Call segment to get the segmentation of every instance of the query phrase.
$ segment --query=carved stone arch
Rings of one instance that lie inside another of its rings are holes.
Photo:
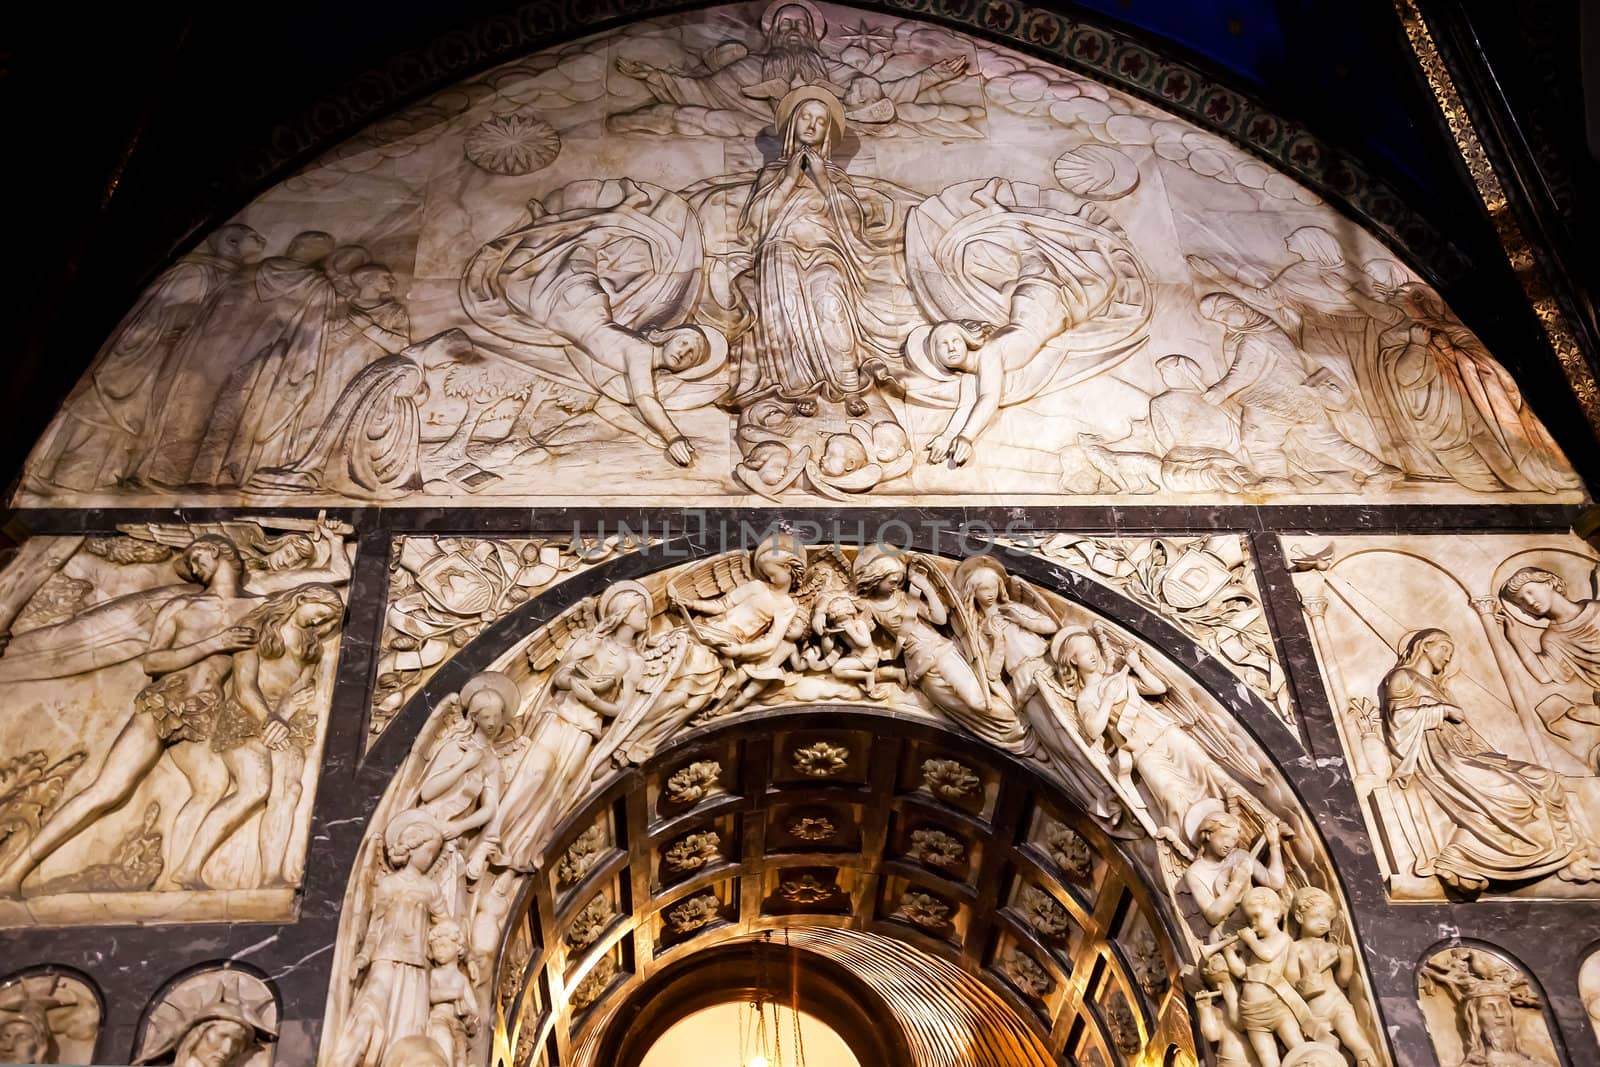
[[[580,817],[571,806],[577,797],[568,797],[565,816],[541,838],[546,846],[532,878],[513,877],[508,869],[504,903],[495,905],[496,919],[480,933],[475,982],[482,998],[492,997],[497,1024],[470,1038],[473,1062],[523,1064],[551,1039],[556,1021],[578,1015],[581,1034],[570,1032],[552,1047],[570,1055],[572,1036],[597,1041],[592,1015],[585,1020],[583,1011],[599,1000],[610,998],[631,981],[631,949],[617,947],[628,943],[627,916],[638,912],[646,889],[652,897],[651,872],[627,873],[639,859],[637,841],[642,833],[656,852],[682,839],[696,825],[673,823],[672,833],[630,807],[628,796],[652,797],[644,806],[658,802],[672,775],[684,770],[693,789],[733,790],[724,781],[733,751],[745,743],[779,745],[780,728],[817,738],[803,755],[808,765],[826,766],[821,775],[866,774],[843,739],[873,737],[873,730],[865,721],[852,724],[851,715],[870,717],[885,714],[859,697],[843,703],[792,698],[772,706],[771,710],[740,713],[728,722],[715,721],[668,738],[647,757],[643,768],[612,775],[599,793],[591,794]],[[389,793],[376,812],[348,890],[324,1035],[323,1056],[336,1063],[341,1034],[365,996],[359,976],[351,972],[360,930],[351,926],[366,917],[376,878],[398,869],[394,853],[384,867],[382,838],[391,823],[415,797],[427,749],[436,748],[446,724],[438,709],[440,700],[470,682],[486,667],[528,674],[519,664],[529,648],[541,647],[549,632],[587,633],[596,624],[595,599],[602,592],[642,578],[651,589],[654,626],[663,627],[664,585],[678,576],[701,581],[717,567],[750,567],[747,552],[719,553],[707,544],[684,541],[657,546],[616,559],[528,601],[488,628],[452,660],[448,661],[402,710],[392,728],[375,749],[368,769],[397,765],[398,749],[411,742],[412,754],[398,769]],[[1206,705],[1209,721],[1243,747],[1235,756],[1255,760],[1252,771],[1220,770],[1218,782],[1237,774],[1258,774],[1260,781],[1229,795],[1227,806],[1216,798],[1216,811],[1232,806],[1244,819],[1245,832],[1254,838],[1265,832],[1266,823],[1276,820],[1292,827],[1294,834],[1285,851],[1293,850],[1310,880],[1293,884],[1316,885],[1332,892],[1333,917],[1344,922],[1334,935],[1348,941],[1353,933],[1337,875],[1316,827],[1278,769],[1297,742],[1264,702],[1192,641],[1169,624],[1110,589],[1074,575],[1042,559],[1008,549],[998,549],[992,557],[1015,578],[1013,595],[1042,597],[1050,604],[1064,605],[1074,618],[1100,618],[1128,639],[1143,644],[1148,655],[1162,664],[1157,670],[1166,681],[1189,687],[1183,691]],[[1182,870],[1198,841],[1184,840],[1181,860],[1175,845],[1158,845],[1146,838],[1121,862],[1134,864],[1127,882],[1140,887],[1149,903],[1140,909],[1146,923],[1174,946],[1159,953],[1167,965],[1193,964],[1205,931],[1194,926],[1194,918],[1180,915]],[[989,766],[1012,766],[1013,756],[964,732],[952,721],[929,723],[897,718],[891,720],[894,735],[911,737],[909,744],[960,749]],[[1146,1004],[1149,998],[1134,991],[1129,946],[1107,947],[1099,957],[1102,969],[1078,979],[1109,995],[1114,990],[1125,1000]],[[957,540],[936,538],[916,543],[915,549],[930,549],[938,555],[920,556],[913,550],[906,559],[923,560],[948,582],[955,561],[966,559]],[[544,966],[528,971],[533,958],[565,958],[569,950],[551,943],[557,937],[565,938],[575,917],[585,931],[578,952],[582,960],[571,969],[563,961],[559,977],[551,979]],[[1070,810],[1079,830],[1122,855],[1101,826],[1086,820],[1080,799],[1062,800],[1065,781],[1051,787],[1055,811]],[[1194,1003],[1187,995],[1198,988],[1199,977],[1187,977],[1173,969],[1159,985],[1174,991],[1165,1003],[1182,1004],[1185,1022],[1177,1033],[1187,1034]],[[724,936],[751,930],[737,927],[740,906],[731,895],[714,896],[703,909],[709,917],[687,922],[731,924]],[[551,881],[564,858],[572,864],[574,845],[584,850],[574,888],[558,893]],[[1104,1004],[1093,1011],[1092,1040],[1101,1044],[1116,1039],[1117,1024],[1104,1021]],[[692,879],[682,884],[690,888],[658,887],[674,907],[702,894]],[[1057,1033],[1045,1027],[1052,1054],[1065,1050],[1069,1041],[1084,1041],[1085,1029]],[[832,708],[824,725],[798,725],[788,721],[806,708]],[[1351,990],[1365,1019],[1375,1019],[1376,1004],[1364,993],[1364,979],[1357,979]],[[901,779],[892,758],[889,770],[858,781],[893,790]],[[521,713],[528,714],[543,682],[524,680],[518,697]],[[714,820],[697,826],[717,829],[724,841],[740,840],[742,852],[748,839],[731,823],[717,824]],[[454,877],[455,900],[478,891],[434,865],[429,877]],[[1158,1038],[1148,1018],[1138,1023],[1137,1035],[1122,1040],[1148,1042]],[[723,752],[717,760],[676,759],[682,766],[666,768],[667,761],[694,753]],[[1052,976],[1040,965],[1041,988],[1054,988],[1067,975],[1059,970]],[[825,548],[812,548],[807,565],[816,568],[832,554]],[[466,839],[455,853],[447,852],[444,864],[459,863],[473,843]],[[1274,895],[1278,924],[1282,928],[1289,894]],[[533,657],[547,675],[555,654],[547,648]],[[505,1029],[529,1018],[540,1020],[538,1032]],[[507,979],[519,972],[529,977],[508,997]],[[826,878],[805,892],[828,900]],[[848,568],[859,551],[847,546],[839,566]],[[799,765],[787,774],[790,782],[807,780]],[[609,888],[597,891],[589,878],[611,879]],[[1381,1037],[1372,1040],[1376,1056],[1385,1056]],[[1226,739],[1214,736],[1204,744],[1228,746]],[[660,907],[645,916],[660,926]],[[1012,980],[1011,1002],[1016,1003],[1015,981],[1032,982],[1028,977]],[[747,877],[756,878],[765,867],[755,867]],[[582,1005],[576,1014],[570,1010],[575,998]],[[772,748],[764,758],[769,765],[777,748]],[[736,805],[726,815],[747,813]],[[693,802],[681,818],[693,817]],[[569,650],[575,637],[563,636]],[[753,796],[766,796],[761,790],[747,790]],[[610,946],[604,956],[594,946]],[[715,765],[706,771],[697,768],[708,762]],[[1205,748],[1205,759],[1219,759]],[[1156,1047],[1165,1051],[1169,1042],[1164,1040]],[[516,880],[523,883],[509,896]],[[1046,1016],[1052,1026],[1060,1020]],[[820,869],[830,864],[817,860]]]

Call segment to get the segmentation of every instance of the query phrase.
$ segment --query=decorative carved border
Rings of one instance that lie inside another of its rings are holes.
[[[1495,229],[1508,260],[1557,357],[1565,377],[1592,428],[1600,432],[1600,389],[1576,336],[1510,204],[1507,193],[1479,137],[1453,79],[1415,0],[1394,0],[1408,40]]]

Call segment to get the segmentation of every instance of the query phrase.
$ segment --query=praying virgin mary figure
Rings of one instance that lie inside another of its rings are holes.
[[[888,290],[897,284],[894,246],[883,225],[875,225],[846,172],[832,157],[846,130],[843,106],[828,89],[810,84],[790,91],[777,106],[776,127],[782,143],[779,157],[760,171],[740,215],[740,232],[753,250],[753,266],[740,277],[740,289],[754,316],[741,341],[741,365],[732,400],[741,409],[760,399],[775,397],[797,415],[816,415],[819,398],[844,405],[847,415],[859,418],[869,413],[865,394],[875,381],[886,381],[898,346],[896,318]]]

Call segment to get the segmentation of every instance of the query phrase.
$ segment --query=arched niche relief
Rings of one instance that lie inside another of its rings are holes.
[[[782,929],[806,951],[836,961],[902,953],[1002,1012],[968,1016],[979,1034],[1010,1033],[1011,1048],[1112,1064],[1197,1056],[1194,1033],[1220,1057],[1370,1064],[1390,1063],[1339,883],[1318,833],[1264,751],[1213,690],[1249,705],[1258,728],[1284,729],[1265,704],[1173,628],[1104,587],[1063,578],[1071,597],[1006,572],[1031,565],[1017,552],[959,559],[874,547],[806,547],[779,533],[752,548],[658,568],[664,553],[645,551],[608,564],[604,586],[555,613],[544,603],[499,620],[414,697],[379,744],[413,743],[374,815],[347,892],[325,1020],[322,1063],[373,1063],[402,1038],[421,1064],[590,1063],[620,1005],[678,960]],[[1295,982],[1273,984],[1292,960]]]
[[[104,1014],[100,995],[89,978],[72,969],[48,965],[12,973],[0,980],[0,1063],[33,1064],[88,1064],[93,1062],[95,1046]]]
[[[132,1064],[170,1064],[187,1067],[273,1067],[279,1036],[280,1007],[276,993],[262,977],[232,962],[223,966],[202,967],[174,979],[155,997],[145,1014]]]
[[[1467,900],[1499,895],[1541,899],[1593,898],[1600,886],[1600,849],[1594,828],[1600,824],[1600,728],[1594,655],[1600,646],[1600,555],[1572,534],[1570,535],[1282,537],[1322,668],[1339,731],[1391,898],[1403,901]]]
[[[634,503],[640,477],[654,499],[712,504],[1185,502],[1575,503],[1583,498],[1578,479],[1507,373],[1417,273],[1318,195],[1230,141],[1089,76],[938,24],[799,0],[662,15],[511,61],[388,118],[260,196],[150,284],[112,335],[26,466],[18,506],[289,505]],[[1263,117],[1229,134],[1288,156],[1317,157],[1314,140]],[[1154,71],[1157,57],[1082,27],[1072,54]],[[1207,84],[1195,109],[1242,116],[1238,97]],[[1201,92],[1195,72],[1172,68],[1151,96]],[[1064,26],[1039,12],[1030,37],[1045,42]]]
[[[1579,992],[1589,1023],[1591,1035],[1600,1044],[1600,948],[1595,948],[1588,953],[1580,969],[1578,979]]]
[[[1516,1064],[1528,1067],[1561,1067],[1564,1062],[1551,1036],[1545,998],[1534,979],[1504,950],[1488,945],[1460,944],[1431,951],[1418,968],[1418,993],[1427,1027],[1442,1067],[1486,1067],[1497,1064]]]

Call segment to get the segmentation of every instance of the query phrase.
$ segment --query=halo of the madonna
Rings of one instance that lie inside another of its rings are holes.
[[[261,196],[154,280],[117,328],[31,457],[15,501],[20,506],[263,505],[636,502],[639,483],[656,503],[1307,502],[1570,502],[1582,499],[1576,476],[1503,367],[1397,255],[1292,179],[1215,135],[1097,82],[943,27],[824,5],[789,2],[649,20],[496,68],[373,129]]]

